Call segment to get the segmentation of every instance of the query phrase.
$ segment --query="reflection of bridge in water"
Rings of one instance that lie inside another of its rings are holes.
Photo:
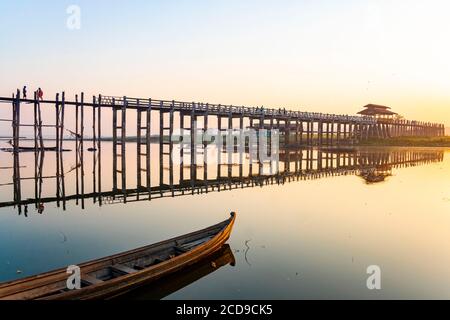
[[[99,206],[140,201],[148,201],[161,198],[200,194],[272,185],[279,185],[294,181],[320,179],[332,176],[353,175],[361,176],[369,183],[379,182],[392,173],[392,169],[426,164],[436,162],[443,162],[445,152],[436,150],[402,149],[358,149],[306,148],[308,149],[280,150],[279,160],[264,163],[248,161],[249,154],[242,151],[237,153],[224,150],[216,150],[219,158],[240,159],[234,163],[221,164],[221,160],[211,165],[202,159],[201,165],[176,164],[172,156],[162,151],[159,157],[142,159],[143,155],[138,153],[136,166],[130,171],[125,165],[121,173],[122,178],[119,184],[114,168],[112,182],[107,186],[102,181],[102,172],[101,149],[92,153],[93,161],[90,170],[90,190],[86,190],[86,164],[77,158],[76,166],[69,171],[76,174],[76,179],[70,179],[75,185],[74,194],[66,194],[66,177],[68,173],[64,171],[63,152],[50,153],[34,151],[34,177],[21,177],[21,153],[12,153],[14,165],[12,169],[13,181],[0,186],[13,186],[13,200],[0,203],[0,207],[16,207],[19,213],[28,213],[28,206],[33,205],[39,213],[43,213],[46,203],[55,203],[65,211],[67,202],[74,201],[84,209],[86,200],[90,199]],[[43,176],[45,156],[56,155],[56,176]],[[43,182],[48,179],[55,180],[56,191],[45,190],[46,195],[53,191],[56,196],[43,196]],[[34,194],[27,196],[22,195],[22,184],[27,181],[34,181]],[[152,175],[150,171],[142,168],[143,162],[145,168],[151,168],[149,163],[156,160],[159,171]],[[133,185],[127,185],[127,174],[135,175],[137,182]],[[114,152],[113,162],[121,161]],[[3,172],[9,168],[1,168]]]

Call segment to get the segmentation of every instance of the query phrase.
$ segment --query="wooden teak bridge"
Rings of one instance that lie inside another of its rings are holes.
[[[85,128],[86,108],[92,108],[92,138],[95,143],[101,144],[102,130],[101,125],[102,109],[109,108],[113,113],[113,141],[122,154],[126,153],[127,127],[127,113],[134,110],[137,114],[136,133],[140,149],[150,146],[152,129],[150,120],[155,113],[159,113],[159,136],[164,142],[164,137],[172,137],[175,129],[174,120],[177,116],[180,129],[191,134],[193,144],[198,130],[208,131],[211,117],[215,117],[218,131],[227,131],[235,129],[279,130],[285,146],[299,147],[303,146],[320,145],[351,144],[361,140],[373,138],[386,138],[400,136],[424,136],[433,137],[445,135],[445,127],[441,124],[404,120],[388,119],[365,116],[354,116],[292,111],[280,108],[274,109],[259,107],[246,107],[204,103],[132,98],[127,97],[93,96],[91,102],[87,102],[83,93],[76,95],[74,100],[68,101],[64,92],[56,95],[55,100],[39,100],[35,94],[33,99],[22,99],[19,92],[11,97],[0,97],[0,103],[12,103],[12,119],[0,119],[0,122],[12,122],[13,149],[17,152],[20,148],[20,128],[26,126],[34,128],[34,149],[44,149],[42,134],[42,128],[50,127],[55,129],[56,143],[55,151],[62,151],[65,126],[65,109],[70,106],[76,109],[75,129],[73,133],[82,146],[85,138]],[[55,124],[50,125],[42,122],[41,105],[49,105],[55,108]],[[22,104],[33,105],[34,122],[30,124],[20,123]],[[192,144],[192,158],[196,148]],[[196,127],[198,123],[202,123],[202,129]],[[162,147],[166,144],[171,148],[171,142],[167,141]],[[238,118],[238,126],[234,123]],[[227,123],[223,127],[223,119]]]

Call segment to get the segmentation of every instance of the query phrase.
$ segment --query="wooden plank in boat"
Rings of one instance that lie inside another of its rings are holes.
[[[181,254],[188,252],[189,250],[185,248],[179,246],[175,246],[177,247],[174,247],[175,251],[179,252],[177,253],[183,253]]]
[[[210,240],[213,237],[208,236],[208,237],[203,238],[192,242],[186,243],[181,246],[181,248],[189,251],[189,249],[202,244]]]
[[[92,276],[88,275],[83,275],[81,279],[82,281],[89,285],[94,285],[99,284],[105,282],[101,280]]]
[[[124,265],[118,264],[114,264],[116,265],[112,265],[111,268],[112,270],[121,273],[128,274],[132,274],[138,272],[138,270],[128,267]]]

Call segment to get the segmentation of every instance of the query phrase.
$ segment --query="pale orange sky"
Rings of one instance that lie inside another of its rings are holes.
[[[388,105],[408,119],[443,123],[450,127],[450,43],[447,38],[450,33],[450,2],[438,0],[425,1],[413,0],[341,1],[246,1],[184,1],[178,3],[151,1],[79,1],[81,12],[81,30],[70,31],[65,26],[67,1],[56,5],[51,1],[35,2],[27,0],[20,3],[0,4],[0,8],[6,17],[0,23],[0,40],[9,46],[0,52],[0,95],[10,95],[13,90],[26,84],[32,89],[41,85],[48,96],[64,89],[70,96],[83,90],[87,94],[122,95],[252,106],[285,107],[290,109],[354,115],[367,103]]]

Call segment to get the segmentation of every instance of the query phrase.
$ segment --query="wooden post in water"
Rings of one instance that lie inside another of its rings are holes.
[[[218,126],[218,136],[219,142],[215,145],[217,145],[217,171],[217,180],[221,180],[221,158],[223,145],[222,140],[222,124],[221,111],[221,107],[219,104],[218,109],[218,114],[217,118]],[[220,190],[220,185],[219,183],[218,190],[219,192]]]
[[[339,146],[341,139],[341,122],[338,122],[337,127],[337,143]]]
[[[115,102],[115,98],[113,98],[112,101],[113,122],[112,130],[113,132],[113,160],[113,189],[114,193],[118,191],[117,182],[117,110]]]
[[[233,133],[233,125],[232,106],[230,106],[230,109],[228,115],[228,130],[227,141],[228,171],[229,186],[231,190],[232,167],[233,169],[233,153],[235,145],[234,142],[235,144]]]
[[[319,126],[318,131],[318,135],[319,145],[322,146],[323,144],[323,129],[324,125],[322,121],[320,120],[319,119],[318,126]]]
[[[96,122],[96,114],[97,100],[95,96],[93,96],[92,101],[93,101],[92,104],[92,146],[93,150],[95,150],[97,146],[96,147],[97,142],[96,135],[97,137],[97,132],[96,127],[97,123]],[[94,153],[95,155],[95,152]]]
[[[245,148],[246,140],[245,142],[244,115],[244,110],[242,107],[241,112],[239,119],[239,124],[240,130],[239,134],[240,138],[239,144],[240,142],[239,149],[239,176],[241,180],[241,186],[243,189],[243,181],[242,183],[243,175],[243,168],[244,156]]]
[[[192,102],[192,107],[190,120],[190,124],[191,132],[190,130],[191,138],[191,160],[190,164],[191,174],[191,178],[192,194],[194,194],[194,189],[193,187],[197,177],[196,154],[196,103]]]
[[[149,99],[148,104],[146,115],[146,180],[147,190],[149,193],[149,200],[151,200],[151,158],[150,160],[151,154],[151,117],[152,105],[152,101],[153,100]]]
[[[34,146],[35,166],[34,174],[35,194],[35,199],[39,198],[38,197],[38,163],[39,157],[38,159],[39,154],[38,149],[38,145],[37,128],[38,124],[37,107],[37,100],[36,102],[37,95],[35,91],[34,93],[34,106],[33,110],[34,122],[33,134],[34,132]],[[37,201],[35,205],[36,210],[38,207]]]
[[[101,149],[102,145],[101,114],[102,97],[103,96],[99,95],[98,100],[98,109],[97,107],[98,113],[98,126],[97,124],[98,132],[98,148],[97,152],[98,156],[98,183],[99,201],[99,205],[102,206],[103,200],[101,195],[102,193],[102,172],[101,168],[102,160],[101,154],[102,155]]]
[[[13,146],[13,152],[16,153],[18,152],[17,141],[17,112],[16,108],[17,110],[16,104],[17,106],[17,95],[12,94],[12,128],[13,140],[12,138]],[[16,93],[19,94],[19,91]]]
[[[142,156],[142,134],[141,136],[142,130],[142,114],[140,108],[140,101],[138,98],[138,106],[136,112],[137,119],[136,128],[137,138],[136,145],[137,149],[136,152],[137,166],[136,170],[137,180],[137,191],[138,197],[140,192],[139,189],[141,188],[142,184],[141,178],[142,176],[142,168],[141,164]]]
[[[58,152],[60,151],[59,147],[59,143],[60,137],[59,138],[60,132],[59,133],[60,128],[60,124],[59,109],[59,92],[58,94],[57,92],[55,102],[56,100],[55,107],[55,121],[56,139],[56,152]],[[57,165],[58,167],[58,164]]]
[[[186,104],[182,103],[182,110],[180,113],[180,123],[181,139],[182,139],[180,147],[180,181],[184,181],[184,149],[186,145],[185,136],[186,135],[185,130],[184,120],[185,112],[184,114],[185,105]]]
[[[75,140],[76,144],[75,151],[76,182],[76,194],[77,196],[76,201],[76,205],[78,205],[79,201],[79,161],[80,152],[79,143],[79,104],[78,95],[79,94],[75,95]]]
[[[92,185],[94,197],[93,195],[93,201],[95,204],[97,200],[96,187],[97,189],[96,173],[97,175],[96,169],[97,165],[96,154],[96,106],[97,102],[95,96],[93,96],[92,99],[92,158],[93,162],[92,173],[93,181]]]
[[[62,153],[63,149],[64,134],[65,122],[65,92],[62,92],[62,99],[60,107],[61,108],[60,111],[60,142],[59,149]]]
[[[124,198],[124,203],[128,202],[127,201],[126,186],[126,130],[127,110],[128,104],[127,97],[124,96],[123,98],[122,113],[121,118],[122,116],[121,133],[121,152],[122,174],[122,191]]]
[[[330,137],[330,145],[333,145],[334,143],[334,132],[335,124],[334,120],[333,120],[330,125],[331,126]]]
[[[85,205],[84,192],[85,192],[84,185],[84,94],[82,91],[81,95],[80,118],[80,127],[81,125],[80,132],[80,152],[81,172],[81,184],[82,208],[83,210]]]
[[[159,152],[159,160],[160,166],[159,175],[160,179],[159,183],[161,187],[162,186],[164,182],[164,159],[163,155],[164,151],[164,118],[163,103],[161,100],[160,104],[159,117]]]
[[[63,159],[63,142],[64,138],[65,116],[65,92],[62,92],[61,102],[60,106],[59,115],[60,120],[59,123],[60,127],[58,128],[59,130],[59,144],[58,148],[59,152],[57,152],[57,153],[59,157],[60,165],[60,169],[59,178],[60,176],[59,186],[61,190],[63,202],[63,210],[66,210],[65,184],[64,164]]]
[[[172,191],[172,196],[174,196],[174,172],[173,159],[174,143],[173,139],[174,129],[174,119],[175,105],[175,101],[172,101],[169,117],[169,181],[170,187]]]
[[[203,144],[204,158],[203,156],[204,173],[203,177],[205,184],[206,189],[206,193],[208,193],[208,165],[208,155],[207,151],[208,147],[208,143],[206,139],[204,139]],[[209,104],[206,104],[206,110],[204,116],[204,135],[205,137],[207,133],[209,128],[208,126],[209,124],[208,119],[209,121]]]
[[[33,113],[34,119],[34,125],[33,129],[34,137],[34,145],[35,157],[37,156],[38,148],[38,140],[37,131],[38,125],[37,106],[37,95],[35,91],[34,93]]]
[[[60,205],[60,186],[59,182],[60,176],[60,168],[59,153],[61,152],[60,147],[60,126],[59,97],[59,93],[56,94],[55,105],[55,119],[56,141],[56,153],[55,151],[56,159],[56,190],[57,206],[59,209]]]

